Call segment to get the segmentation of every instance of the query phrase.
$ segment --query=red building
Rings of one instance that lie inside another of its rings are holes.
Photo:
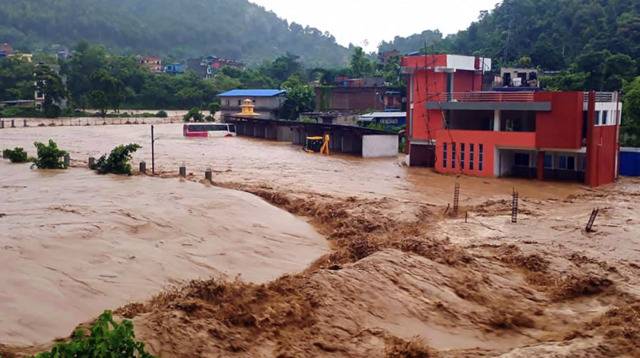
[[[488,90],[483,78],[491,69],[491,59],[452,55],[405,56],[402,60],[403,73],[408,74],[408,117],[409,165],[434,167],[436,172],[491,177],[521,177],[554,180],[574,180],[597,186],[612,182],[617,176],[618,145],[621,108],[617,93],[547,92],[529,88],[502,88],[498,91]]]
[[[139,62],[151,72],[154,73],[159,73],[163,72],[163,70],[162,61],[160,57],[156,56],[145,56],[140,58]]]

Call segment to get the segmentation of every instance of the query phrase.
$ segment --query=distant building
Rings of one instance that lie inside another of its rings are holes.
[[[286,91],[275,89],[237,89],[222,93],[217,96],[221,101],[221,111],[223,117],[237,115],[242,109],[243,101],[248,99],[252,101],[254,105],[254,111],[259,115],[255,118],[268,119],[278,119],[278,113],[286,99]]]
[[[58,59],[62,61],[66,61],[71,55],[71,52],[66,48],[65,48],[58,50],[56,53]]]
[[[396,50],[391,50],[389,51],[385,51],[378,54],[378,59],[381,64],[386,65],[392,58],[401,56],[400,52]]]
[[[183,64],[177,63],[173,63],[175,64],[169,64],[164,67],[164,72],[170,74],[181,74],[185,72],[185,67]]]
[[[336,85],[330,86],[320,86],[315,88],[315,93],[316,111],[326,112],[353,113],[360,113],[370,111],[400,111],[402,108],[402,96],[400,92],[386,87],[382,78],[369,78],[351,79],[339,76],[336,80]]]
[[[10,43],[1,43],[0,46],[0,58],[7,57],[11,56],[13,53],[13,49]]]
[[[194,72],[201,78],[205,79],[212,78],[215,73],[223,67],[244,68],[245,64],[239,61],[222,58],[215,56],[208,56],[204,58],[196,58],[187,60],[187,69]]]
[[[143,56],[139,58],[139,62],[142,66],[146,68],[152,73],[159,73],[163,72],[163,70],[162,61],[160,57],[156,56]]]

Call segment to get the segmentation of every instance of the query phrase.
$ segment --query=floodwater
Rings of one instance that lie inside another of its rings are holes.
[[[303,152],[300,147],[288,143],[241,137],[227,138],[183,138],[181,124],[155,125],[156,142],[155,146],[156,172],[166,175],[177,174],[179,165],[186,165],[187,171],[201,178],[208,167],[214,171],[214,181],[224,183],[233,182],[247,184],[266,185],[286,191],[309,192],[326,195],[370,197],[378,198],[391,196],[398,199],[442,205],[451,202],[455,180],[461,184],[461,204],[477,204],[493,196],[509,196],[515,187],[522,196],[542,199],[560,198],[583,191],[583,187],[574,183],[549,183],[525,180],[475,178],[462,176],[458,178],[437,174],[427,168],[406,168],[403,157],[380,159],[364,159],[349,155],[335,154],[327,157]],[[108,125],[101,126],[16,128],[0,130],[0,148],[22,146],[33,155],[33,142],[54,139],[60,147],[71,153],[72,160],[83,166],[91,155],[97,157],[120,144],[137,143],[143,146],[134,156],[134,165],[143,160],[147,162],[147,168],[151,171],[151,146],[150,125]]]
[[[267,282],[287,273],[303,271],[314,260],[328,252],[327,242],[308,223],[249,194],[187,181],[180,183],[178,179],[165,180],[142,177],[100,176],[88,170],[75,168],[64,171],[31,170],[28,165],[16,164],[0,161],[0,306],[0,342],[7,344],[28,344],[41,343],[70,333],[77,324],[97,315],[105,309],[114,308],[132,301],[147,299],[169,285],[194,279],[225,275],[229,279],[239,278],[250,282]]]

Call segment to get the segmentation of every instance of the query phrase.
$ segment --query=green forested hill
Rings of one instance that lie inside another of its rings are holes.
[[[478,54],[496,59],[498,64],[512,63],[529,56],[533,65],[540,66],[547,70],[562,70],[569,69],[571,65],[578,65],[580,71],[591,72],[594,66],[603,65],[610,54],[628,55],[633,60],[640,58],[640,1],[636,0],[505,0],[491,11],[481,13],[478,20],[470,25],[466,30],[439,40],[430,32],[405,38],[397,38],[391,43],[383,43],[384,48],[398,47],[407,50],[417,51],[424,48],[426,40],[429,51],[444,51],[465,54]]]
[[[348,50],[336,44],[334,37],[316,29],[288,23],[262,8],[245,0],[0,0],[0,42],[12,42],[15,47],[27,50],[45,49],[55,43],[70,47],[81,40],[103,44],[114,51],[168,55],[179,58],[209,54],[253,62],[274,58],[287,52],[299,55],[304,62],[311,65],[343,65],[347,62]]]

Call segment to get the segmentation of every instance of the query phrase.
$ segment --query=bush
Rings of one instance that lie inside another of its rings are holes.
[[[131,157],[134,152],[141,148],[141,146],[137,144],[131,144],[127,145],[119,145],[112,150],[108,157],[105,155],[101,156],[97,161],[93,169],[94,169],[100,174],[105,174],[109,173],[121,175],[131,175],[131,171],[132,169],[130,163]]]
[[[9,107],[0,110],[0,117],[10,118],[13,117],[40,117],[43,115],[39,111],[34,108]]]
[[[17,147],[12,150],[10,149],[5,149],[3,152],[3,156],[4,158],[8,158],[12,163],[24,163],[28,161],[28,157],[26,152],[25,152],[23,148],[19,147]]]
[[[111,311],[105,311],[96,321],[91,327],[89,337],[81,328],[75,331],[70,341],[56,344],[51,351],[37,354],[36,358],[79,357],[131,357],[150,358],[154,356],[145,351],[144,343],[136,341],[133,329],[133,324],[130,320],[125,320],[120,323],[116,323],[113,319]]]
[[[200,113],[200,109],[196,107],[194,107],[186,114],[184,115],[183,120],[185,122],[189,122],[192,120],[195,122],[202,122],[204,121],[204,117],[202,113]]]
[[[217,112],[220,110],[221,106],[221,104],[217,102],[213,102],[208,105],[208,109],[212,117],[213,116],[214,116],[216,112]]]
[[[68,154],[65,150],[60,150],[55,142],[50,138],[48,145],[38,142],[33,143],[37,149],[37,158],[34,164],[37,168],[42,169],[66,169],[66,166],[64,162],[63,157]]]
[[[50,106],[45,106],[43,112],[46,118],[55,118],[59,117],[62,113],[62,111],[60,107],[56,105],[48,105]]]
[[[167,118],[168,116],[167,112],[163,110],[161,110],[156,113],[156,117],[163,118]]]

